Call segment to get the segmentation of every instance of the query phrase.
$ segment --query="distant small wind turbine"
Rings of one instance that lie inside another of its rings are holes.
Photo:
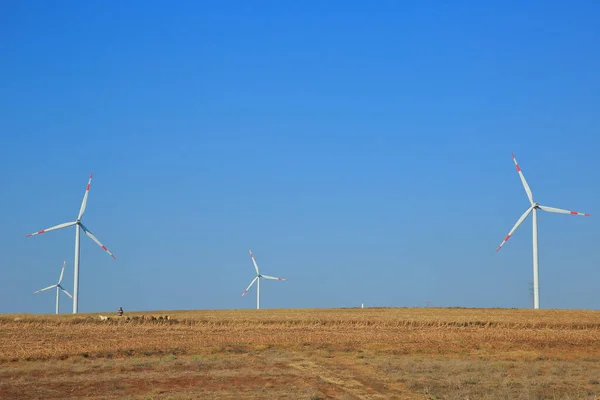
[[[512,157],[523,186],[530,202],[530,206],[518,220],[505,238],[498,247],[496,251],[498,252],[502,247],[510,238],[523,221],[525,220],[530,213],[532,213],[533,235],[533,281],[534,303],[534,308],[539,310],[539,289],[538,256],[538,238],[537,215],[537,210],[542,210],[548,212],[584,216],[589,216],[591,215],[567,210],[544,206],[540,205],[538,202],[534,202],[532,192],[513,153]]]
[[[116,258],[83,224],[81,221],[86,208],[89,193],[91,186],[92,177],[91,173],[82,202],[78,216],[76,221],[63,223],[28,235],[26,236],[28,237],[72,226],[76,226],[75,239],[74,275],[73,313],[76,314],[78,311],[79,287],[79,272],[80,250],[80,227],[87,236],[97,244],[112,257]]]
[[[59,314],[59,295],[61,290],[68,296],[73,300],[73,296],[62,287],[61,284],[64,274],[65,267],[66,265],[66,261],[64,261],[61,271],[59,279],[57,284],[39,290],[34,292],[34,294],[48,290],[54,288],[56,288],[56,314]]]
[[[260,279],[263,278],[273,280],[286,281],[286,279],[269,276],[260,274],[258,266],[256,261],[251,250],[249,248],[248,250],[251,258],[253,262],[256,273],[256,277],[252,280],[250,284],[240,297],[242,297],[246,294],[255,282],[257,282],[257,309],[260,309]]]

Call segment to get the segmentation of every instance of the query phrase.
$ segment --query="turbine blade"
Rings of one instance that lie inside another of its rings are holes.
[[[241,297],[243,297],[249,290],[253,285],[259,278],[257,275],[251,282],[250,284],[247,288],[242,294]]]
[[[92,174],[90,174],[90,175],[87,186],[85,192],[80,209],[77,220],[81,220],[86,208],[87,202],[88,197],[91,186],[92,178]]]
[[[515,231],[519,226],[526,218],[533,209],[533,205],[531,207],[527,209],[525,213],[520,217],[516,223],[502,242],[498,247],[496,251],[497,253],[503,245],[507,242]]]
[[[529,200],[532,205],[534,204],[532,193],[530,188],[517,161],[513,152],[512,157],[514,162],[518,173]]]
[[[64,274],[65,267],[66,263],[66,259],[63,263],[62,270],[61,268],[61,273],[59,279],[58,284],[59,286],[62,281]]]
[[[251,250],[252,249],[248,249],[249,253],[254,265],[254,267],[258,276],[259,273],[259,269],[256,261]]]
[[[89,237],[113,258],[116,259],[116,257],[108,250],[106,246],[105,246],[88,230],[83,224],[79,223],[80,226],[83,230],[85,234]]]
[[[66,222],[68,223],[63,223],[46,229],[40,230],[40,231],[29,234],[26,236],[28,237],[36,235],[45,233],[51,231],[56,230],[75,225],[77,223],[75,222]]]
[[[66,295],[72,299],[73,299],[73,296],[61,286],[59,284],[58,286]]]
[[[286,281],[286,279],[282,278],[275,277],[264,275],[262,275],[260,276],[266,279],[277,280],[282,281]]]
[[[590,214],[587,214],[573,211],[555,208],[551,207],[544,206],[540,206],[538,207],[544,211],[550,212],[574,215],[586,216],[590,216]]]
[[[59,285],[51,285],[51,286],[41,289],[37,291],[33,292],[35,294],[41,292],[57,287]]]

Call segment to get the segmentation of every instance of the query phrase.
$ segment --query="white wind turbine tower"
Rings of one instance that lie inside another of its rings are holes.
[[[76,228],[75,235],[75,245],[74,268],[74,281],[73,312],[75,315],[78,311],[79,277],[80,242],[80,228],[90,238],[112,257],[117,258],[82,224],[81,219],[85,211],[92,180],[92,174],[90,174],[89,180],[86,189],[76,221],[63,223],[37,232],[27,235],[27,237],[45,233],[51,231],[73,226]]]
[[[519,219],[499,246],[496,251],[498,252],[509,239],[520,225],[527,217],[532,212],[533,236],[533,278],[534,306],[535,309],[539,309],[539,290],[538,257],[538,239],[537,216],[537,211],[542,210],[548,212],[567,214],[585,216],[591,215],[577,212],[550,207],[540,205],[538,202],[534,202],[533,196],[530,188],[513,153],[512,157],[530,203],[530,207],[525,212]]]
[[[56,288],[56,314],[59,314],[59,295],[61,290],[68,296],[73,300],[73,296],[62,287],[61,284],[64,275],[64,271],[66,263],[66,261],[64,261],[58,282],[56,285],[52,285],[48,287],[39,290],[33,293],[35,294],[54,288]]]
[[[240,297],[242,297],[248,292],[255,282],[257,283],[257,309],[260,309],[260,279],[263,278],[273,280],[286,281],[286,279],[269,276],[260,274],[258,266],[256,261],[251,250],[249,248],[248,250],[251,258],[253,262],[256,273],[256,277],[252,280],[250,284]]]

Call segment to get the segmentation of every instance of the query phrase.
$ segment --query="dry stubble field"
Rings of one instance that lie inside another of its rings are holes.
[[[64,399],[68,398],[129,399],[381,399],[600,399],[600,312],[596,311],[419,308],[415,309],[338,309],[194,311],[127,313],[121,318],[115,316],[109,321],[100,321],[97,315],[0,315],[0,399]],[[142,320],[133,316],[168,315],[170,320]]]

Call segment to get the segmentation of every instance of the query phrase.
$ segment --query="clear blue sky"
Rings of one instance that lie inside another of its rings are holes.
[[[529,204],[509,155],[515,152],[538,202],[593,214],[590,218],[540,214],[541,308],[600,308],[600,254],[596,243],[600,237],[600,112],[600,2],[588,1],[405,2],[399,1],[234,1],[130,2],[32,1],[4,2],[0,7],[0,153],[1,271],[0,312],[54,312],[54,295],[31,293],[56,281],[62,261],[67,259],[66,287],[72,291],[74,228],[25,239],[28,233],[76,218],[89,173],[95,173],[84,222],[116,255],[114,261],[85,236],[82,242],[80,311],[171,309],[254,308],[255,292],[240,300],[240,295],[255,274],[246,249],[251,246],[264,274],[287,277],[288,283],[265,281],[261,287],[263,307],[423,306],[428,298],[432,306],[531,307],[529,284],[532,279],[530,219],[498,254],[494,250]],[[70,302],[63,297],[62,312],[71,312]]]

